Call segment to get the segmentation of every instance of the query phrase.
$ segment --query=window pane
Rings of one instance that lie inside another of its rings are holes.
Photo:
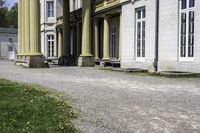
[[[195,5],[195,0],[189,0],[189,7],[194,7]]]
[[[140,54],[141,40],[141,22],[138,22],[137,27],[137,57],[140,57],[141,53]]]
[[[186,55],[186,13],[182,13],[181,16],[181,57],[185,57]]]
[[[136,30],[137,36],[136,35],[137,39],[136,37],[137,52],[137,57],[145,57],[145,29],[146,25],[145,21],[146,13],[145,8],[141,8],[137,10],[137,11],[138,16],[136,21],[137,22],[136,26],[137,32]]]
[[[187,5],[187,0],[182,0],[181,10],[182,9],[186,9]]]
[[[146,17],[146,13],[144,8],[142,11],[143,16],[142,14],[143,19],[144,18]]]
[[[194,11],[190,11],[189,14],[189,25],[188,34],[189,32],[188,37],[188,57],[193,57],[194,55]]]
[[[141,10],[138,10],[138,19],[141,19]]]
[[[142,24],[142,57],[145,57],[145,21],[143,21]]]
[[[52,1],[47,1],[47,5],[48,17],[54,17],[54,2]]]

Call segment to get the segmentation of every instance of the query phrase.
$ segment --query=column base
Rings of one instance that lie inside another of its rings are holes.
[[[49,66],[47,62],[45,62],[45,58],[41,55],[17,55],[15,60],[15,64],[19,66],[21,66],[27,68],[48,68]]]
[[[95,65],[95,60],[93,56],[82,56],[84,57],[79,57],[78,64],[79,67],[94,67]]]
[[[70,66],[75,66],[76,64],[76,59],[72,56],[61,56],[63,57],[59,57],[58,62],[59,65]]]

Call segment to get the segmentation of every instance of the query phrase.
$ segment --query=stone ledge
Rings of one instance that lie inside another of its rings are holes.
[[[172,77],[179,78],[187,78],[188,76],[188,78],[192,77],[190,78],[195,77],[200,77],[200,73],[194,73],[188,72],[174,71],[162,71],[158,72],[152,74],[155,75],[166,77],[170,77],[174,78]]]

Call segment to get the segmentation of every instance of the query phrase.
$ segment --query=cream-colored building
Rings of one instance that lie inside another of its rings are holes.
[[[93,43],[94,41],[93,45],[95,60],[95,64],[103,66],[116,65],[120,66],[121,56],[122,52],[121,50],[122,46],[121,37],[121,23],[122,25],[121,18],[121,5],[120,0],[97,0],[94,5],[93,20],[93,30],[94,34],[93,39],[94,37]]]
[[[60,52],[58,52],[59,62],[60,64],[71,65],[78,65],[78,60],[81,53],[81,34],[82,28],[81,30],[82,22],[82,0],[70,0],[69,6],[70,16],[70,22],[69,27],[70,31],[69,44],[69,54],[68,61],[64,58],[62,58],[61,50]],[[63,0],[57,1],[58,5],[57,3],[58,7],[57,8],[59,13],[57,15],[57,38],[58,36],[57,44],[60,44],[64,41],[63,38],[63,14],[62,10],[63,4]],[[58,45],[59,48],[60,45]]]
[[[90,13],[91,15],[90,22],[87,23],[91,25],[90,26],[89,29],[85,29],[90,31],[89,36],[90,37],[89,42],[91,44],[89,48],[91,52],[90,55],[94,59],[92,59],[94,63],[93,64],[106,66],[111,65],[120,65],[121,49],[120,19],[121,17],[121,4],[119,0],[113,0],[109,1],[105,0],[106,1],[102,0],[98,1],[91,1],[91,9]],[[82,29],[85,27],[82,27],[82,20],[85,18],[82,18],[82,1],[80,0],[70,0],[70,52],[71,60],[70,60],[72,64],[77,65],[78,63],[79,56],[81,55],[81,48],[82,50],[81,41],[81,37],[84,37],[84,30],[82,35],[81,36]],[[60,18],[59,16],[57,22],[58,32],[61,35],[63,29],[63,19],[62,14]],[[58,39],[58,44],[59,43],[59,39]],[[59,34],[58,35],[58,37],[59,38]],[[105,26],[103,25],[106,24]]]
[[[41,51],[44,56],[49,60],[53,60],[57,59],[57,44],[56,20],[57,16],[56,15],[57,0],[40,0],[41,13],[40,17],[41,29]]]
[[[57,20],[56,24],[57,34],[57,54],[60,64],[84,66],[91,66],[98,65],[106,67],[109,66],[119,66],[122,68],[136,68],[145,69],[151,71],[175,71],[200,72],[199,53],[199,27],[197,26],[199,19],[200,5],[199,1],[191,0],[139,0],[70,0],[58,0],[56,5],[57,7]],[[28,1],[18,0],[21,2],[19,10],[19,25],[20,29],[19,40],[19,55],[17,56],[16,63],[21,62],[25,64],[40,64],[43,60],[40,51],[41,44],[38,40],[41,36],[38,35],[38,28],[40,27],[38,24],[39,17],[38,13],[39,9],[38,0],[26,0]],[[29,15],[31,11],[34,15]]]

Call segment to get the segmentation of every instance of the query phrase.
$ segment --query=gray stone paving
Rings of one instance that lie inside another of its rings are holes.
[[[12,80],[29,83],[35,83],[61,91],[74,98],[76,102],[74,103],[81,111],[81,117],[76,122],[77,126],[87,133],[200,133],[200,79],[172,79],[157,77],[143,76],[139,76],[117,72],[99,70],[96,68],[61,67],[55,67],[48,69],[26,69],[15,66],[12,62],[0,62],[0,77]]]

